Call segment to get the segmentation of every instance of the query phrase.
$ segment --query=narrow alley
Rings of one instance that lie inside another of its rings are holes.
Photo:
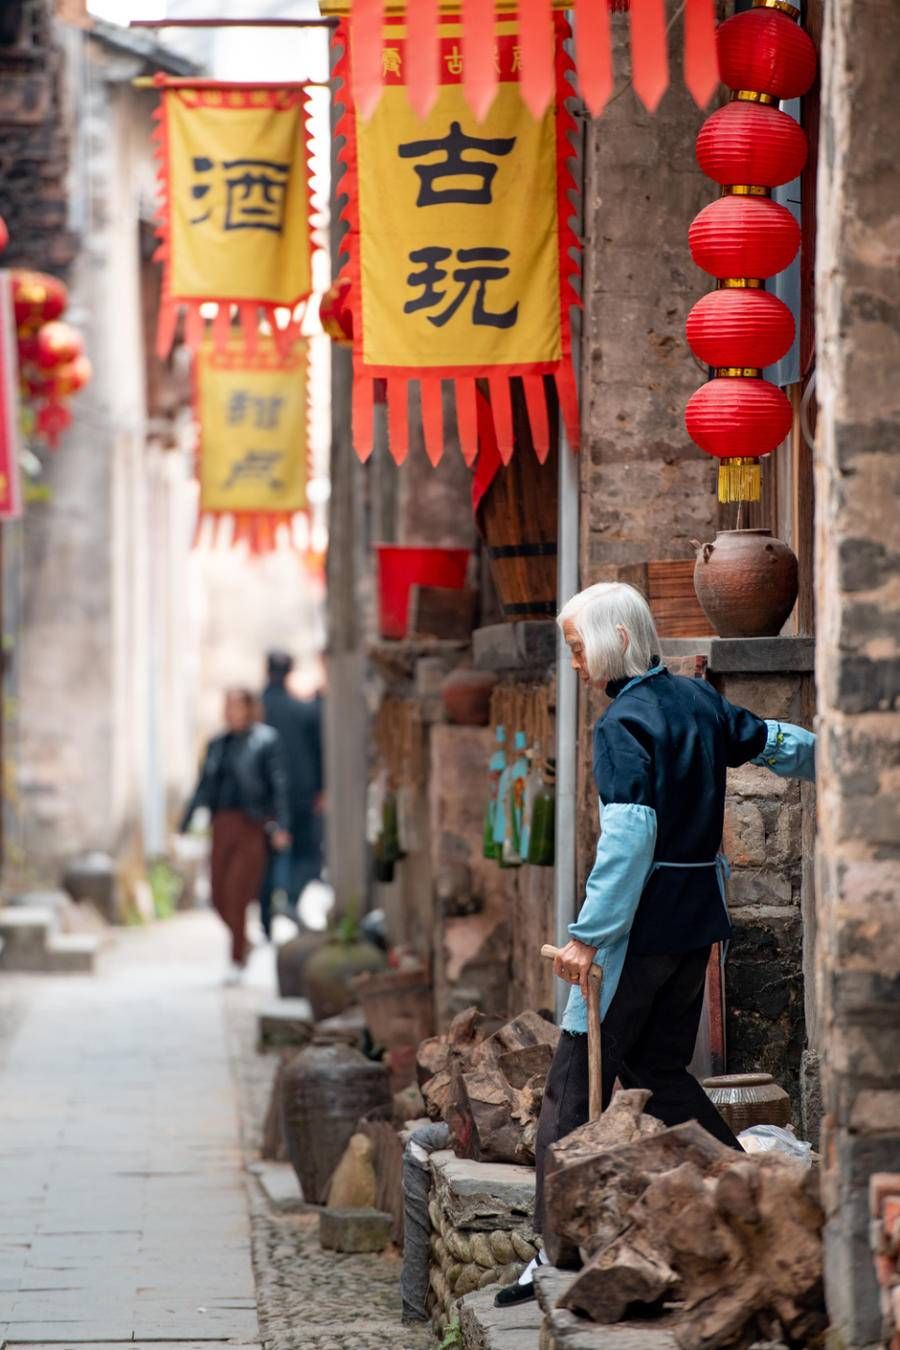
[[[222,937],[212,912],[194,912],[152,927],[119,931],[94,977],[7,977],[0,996],[0,1171],[3,1177],[0,1216],[0,1337],[8,1344],[210,1343],[267,1344],[280,1350],[363,1350],[368,1346],[425,1347],[429,1337],[400,1329],[396,1263],[385,1257],[339,1257],[319,1251],[315,1216],[270,1214],[241,1145],[251,1148],[271,1078],[271,1059],[255,1055],[254,1016],[271,978],[271,948],[256,951],[248,984],[235,992],[221,987]],[[354,1325],[354,1306],[366,1327]]]

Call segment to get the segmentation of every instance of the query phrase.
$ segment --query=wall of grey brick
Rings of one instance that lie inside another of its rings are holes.
[[[819,722],[819,1014],[824,1076],[824,1191],[827,1211],[826,1276],[829,1308],[839,1344],[855,1348],[880,1342],[881,1327],[868,1232],[867,1183],[872,1170],[900,1171],[900,821],[900,711],[900,594],[898,590],[900,467],[897,445],[900,428],[900,188],[896,172],[900,136],[896,110],[900,71],[900,8],[891,0],[829,0],[822,54],[823,96],[819,186],[817,507]]]
[[[691,538],[710,539],[716,517],[715,464],[689,441],[683,423],[684,404],[707,375],[694,362],[684,338],[684,323],[691,305],[710,288],[709,279],[692,263],[687,242],[688,227],[695,214],[717,194],[694,162],[694,140],[704,117],[685,90],[680,62],[683,40],[680,19],[670,32],[671,84],[655,115],[648,114],[626,83],[629,71],[628,23],[625,14],[613,19],[617,88],[602,118],[589,125],[586,147],[584,334],[582,354],[582,583],[595,581],[598,568],[654,559],[692,557]]]

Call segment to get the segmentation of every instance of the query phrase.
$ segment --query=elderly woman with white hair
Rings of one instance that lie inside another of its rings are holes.
[[[587,1000],[592,963],[603,969],[601,1001],[604,1106],[609,1103],[615,1081],[652,1092],[646,1109],[669,1126],[694,1119],[725,1144],[740,1150],[740,1144],[689,1070],[701,1015],[710,945],[727,940],[731,932],[724,891],[725,862],[721,854],[727,769],[753,762],[786,777],[814,778],[815,736],[800,727],[761,719],[724,699],[708,681],[673,676],[661,662],[653,617],[641,593],[624,584],[594,585],[571,598],[557,618],[582,682],[603,687],[612,701],[594,728],[594,774],[600,800],[601,834],[581,910],[556,961],[556,974],[573,985],[563,1020],[561,1037],[546,1083],[536,1142],[537,1191],[535,1228],[542,1229],[544,1164],[547,1147],[588,1120]],[[496,1295],[500,1307],[533,1296],[533,1274],[543,1252],[516,1283]]]

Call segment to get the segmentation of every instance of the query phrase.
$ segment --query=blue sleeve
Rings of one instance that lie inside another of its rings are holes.
[[[592,947],[605,947],[628,934],[653,862],[657,830],[656,812],[651,806],[634,803],[609,803],[602,807],[602,831],[598,844],[595,862],[587,882],[585,898],[577,921],[569,926],[570,936]]]
[[[767,720],[765,724],[767,729],[767,737],[764,750],[751,761],[756,765],[769,768],[779,776],[787,778],[796,778],[815,783],[815,760],[816,736],[805,729],[793,724]]]

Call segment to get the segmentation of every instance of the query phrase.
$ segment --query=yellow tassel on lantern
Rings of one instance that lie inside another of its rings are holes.
[[[761,496],[761,468],[759,460],[750,458],[736,458],[720,460],[718,483],[718,498],[721,503],[758,502]]]

